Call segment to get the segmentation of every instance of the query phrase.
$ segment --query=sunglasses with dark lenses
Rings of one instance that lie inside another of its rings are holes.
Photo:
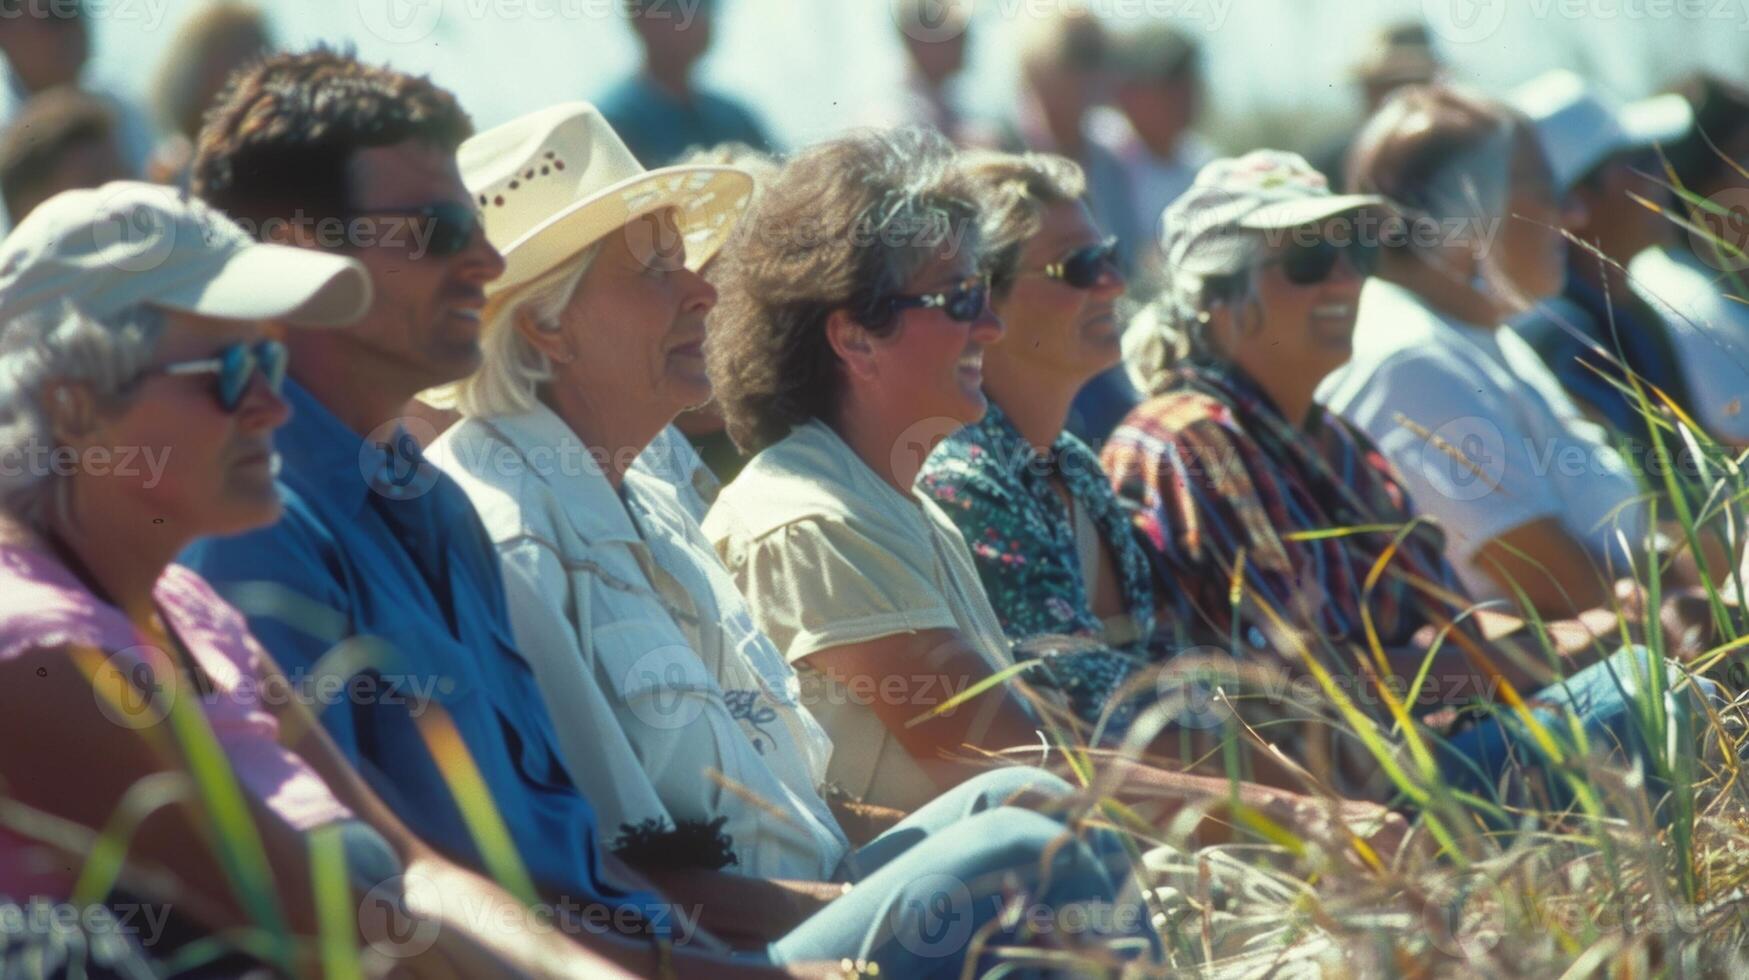
[[[409,226],[398,229],[386,226],[376,229],[375,239],[384,244],[392,244],[397,237],[415,257],[446,258],[460,253],[468,247],[481,227],[483,219],[473,206],[446,201],[413,208],[354,211],[351,217],[404,217],[410,222]]]
[[[1072,288],[1084,290],[1093,288],[1108,271],[1117,271],[1117,237],[1109,237],[1102,242],[1087,245],[1075,250],[1058,262],[1044,267],[1039,273],[1045,276],[1059,280]]]
[[[889,311],[895,314],[905,309],[916,308],[941,309],[952,319],[958,322],[973,322],[980,318],[987,309],[989,292],[987,282],[981,278],[973,278],[962,282],[947,291],[911,296],[892,296],[887,301]]]
[[[1349,243],[1341,246],[1323,239],[1309,244],[1294,244],[1285,253],[1261,264],[1281,266],[1284,276],[1290,283],[1303,286],[1315,285],[1327,280],[1340,262],[1346,261],[1351,269],[1363,277],[1371,275],[1376,266],[1377,248],[1374,244]]]
[[[257,370],[263,375],[270,389],[276,394],[281,392],[290,357],[283,344],[277,341],[265,341],[253,344],[237,344],[224,348],[216,357],[166,364],[150,373],[178,376],[215,374],[214,396],[225,412],[234,412],[241,403]]]

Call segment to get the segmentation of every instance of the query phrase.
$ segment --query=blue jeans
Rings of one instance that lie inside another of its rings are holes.
[[[1665,695],[1666,730],[1648,733],[1637,703],[1649,683],[1652,655],[1642,647],[1632,647],[1535,693],[1533,714],[1555,740],[1568,761],[1564,769],[1543,751],[1521,719],[1502,707],[1494,716],[1448,739],[1433,741],[1436,759],[1448,786],[1504,804],[1562,810],[1575,803],[1569,775],[1584,781],[1586,765],[1600,751],[1608,752],[1613,761],[1639,762],[1645,772],[1648,798],[1654,801],[1668,788],[1652,764],[1653,754],[1672,760],[1679,753],[1692,756],[1700,747],[1696,726],[1699,699],[1716,699],[1717,685],[1698,677],[1687,693]],[[1577,717],[1594,756],[1578,753],[1569,717]],[[1683,677],[1673,664],[1664,664],[1668,687]]]
[[[1116,834],[1095,831],[1070,838],[1060,820],[1003,803],[1017,792],[1030,789],[1054,796],[1070,791],[1066,783],[1047,772],[1020,767],[994,770],[946,792],[852,855],[855,887],[768,948],[773,963],[859,959],[877,962],[884,977],[959,977],[973,941],[997,916],[1016,886],[1027,894],[1022,913],[1011,926],[994,928],[987,937],[989,945],[1025,945],[1027,931],[1077,933],[1073,940],[1098,932],[1100,941],[1121,937],[1125,950],[1158,952],[1158,943],[1139,895],[1119,896],[1130,877],[1128,858]]]

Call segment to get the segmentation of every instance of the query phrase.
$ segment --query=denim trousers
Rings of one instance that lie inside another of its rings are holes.
[[[1450,738],[1432,742],[1439,768],[1448,786],[1509,806],[1562,810],[1574,805],[1573,780],[1585,781],[1599,756],[1618,763],[1641,765],[1649,800],[1656,801],[1668,787],[1653,760],[1696,756],[1701,746],[1697,723],[1702,714],[1701,701],[1718,699],[1717,684],[1697,677],[1683,693],[1670,691],[1683,677],[1674,664],[1660,664],[1666,676],[1663,729],[1654,731],[1645,703],[1654,665],[1652,652],[1636,645],[1535,692],[1531,711],[1566,761],[1551,756],[1523,719],[1502,708],[1495,715]],[[1583,731],[1589,752],[1581,752],[1573,733],[1574,719]]]
[[[1053,796],[1069,792],[1066,782],[1041,770],[1012,766],[991,771],[946,792],[852,855],[854,887],[767,949],[773,963],[859,959],[877,962],[884,977],[959,977],[976,941],[998,946],[1026,945],[1035,938],[1049,944],[1053,930],[1077,945],[1091,938],[1130,959],[1160,954],[1146,907],[1133,887],[1128,857],[1117,834],[1094,829],[1071,835],[1060,819],[1004,803],[1026,789]],[[1023,894],[1020,913],[987,930],[1017,893]],[[984,956],[983,970],[1001,961]]]

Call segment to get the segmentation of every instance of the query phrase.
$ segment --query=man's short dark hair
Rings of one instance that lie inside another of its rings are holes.
[[[29,99],[0,136],[0,193],[15,221],[22,216],[20,204],[30,193],[54,176],[67,152],[86,143],[114,139],[117,121],[111,107],[100,98],[70,87],[48,90]]]
[[[427,79],[359,62],[351,53],[320,47],[308,52],[276,55],[234,75],[201,129],[191,175],[192,192],[219,209],[258,228],[269,219],[319,220],[346,217],[352,205],[348,176],[352,155],[361,150],[418,141],[450,154],[473,132],[472,122],[453,95]]]

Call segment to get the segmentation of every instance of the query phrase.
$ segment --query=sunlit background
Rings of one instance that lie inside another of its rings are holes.
[[[1208,130],[1217,144],[1316,142],[1321,123],[1359,112],[1346,69],[1363,52],[1371,29],[1406,16],[1429,22],[1456,79],[1499,91],[1551,67],[1576,68],[1624,98],[1647,94],[1681,73],[1705,66],[1742,79],[1749,71],[1749,0],[1090,0],[1089,5],[1119,27],[1145,17],[1165,17],[1204,40],[1210,95]],[[350,42],[363,57],[430,74],[457,93],[482,127],[558,100],[593,97],[636,65],[637,51],[616,0],[262,0],[281,47],[301,47],[319,40]],[[717,44],[701,69],[701,82],[749,102],[781,143],[793,146],[857,123],[902,78],[903,57],[887,0],[717,0]],[[199,0],[91,0],[96,44],[92,81],[124,96],[140,99],[178,23],[202,6]],[[1013,37],[1018,23],[1033,11],[1052,9],[1059,0],[978,0],[962,94],[972,111],[1000,117],[1011,110],[1015,70]]]

